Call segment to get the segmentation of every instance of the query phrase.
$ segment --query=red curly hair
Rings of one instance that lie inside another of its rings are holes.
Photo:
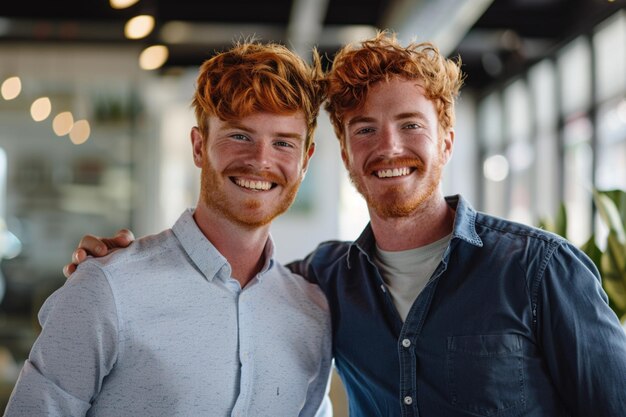
[[[197,81],[196,90],[192,103],[200,131],[205,139],[208,132],[208,116],[213,115],[223,120],[230,121],[244,117],[256,112],[267,112],[279,114],[288,114],[298,111],[303,111],[307,125],[306,150],[311,145],[320,107],[325,98],[325,83],[318,53],[313,50],[313,64],[309,65],[294,53],[282,45],[272,43],[264,44],[256,42],[240,42],[228,51],[220,53],[202,64]]]
[[[344,140],[343,121],[346,112],[356,109],[363,105],[370,88],[375,84],[383,80],[387,81],[394,77],[418,80],[424,89],[427,98],[434,102],[441,129],[446,130],[454,126],[454,102],[463,83],[463,75],[460,69],[460,59],[453,61],[442,56],[437,48],[430,43],[412,43],[405,47],[400,46],[395,34],[384,31],[379,33],[374,38],[361,42],[359,46],[347,45],[340,50],[335,57],[332,67],[327,76],[328,100],[325,107],[329,114],[337,136],[343,146]]]

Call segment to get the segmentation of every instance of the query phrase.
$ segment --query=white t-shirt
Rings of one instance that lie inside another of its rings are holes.
[[[451,238],[450,234],[441,239],[425,246],[403,251],[383,251],[377,245],[374,261],[378,267],[396,308],[404,322],[411,307],[418,296],[424,288],[441,260]]]

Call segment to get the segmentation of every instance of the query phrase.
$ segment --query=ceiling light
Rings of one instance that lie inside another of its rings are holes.
[[[142,69],[147,70],[153,70],[161,67],[166,61],[168,57],[169,53],[168,48],[163,45],[155,45],[147,48],[142,51],[139,58],[139,64]]]
[[[147,36],[151,33],[154,28],[155,24],[155,18],[149,15],[140,15],[130,19],[126,24],[124,30],[125,36],[129,39],[139,39],[143,38]]]
[[[110,0],[110,6],[115,9],[122,9],[127,8],[137,3],[140,0]]]
[[[74,144],[78,145],[86,142],[90,135],[90,126],[88,120],[79,120],[74,123],[69,134],[70,139]]]
[[[485,177],[490,180],[496,182],[504,181],[507,177],[509,172],[509,164],[506,158],[502,155],[493,155],[485,160],[483,166],[483,172]]]
[[[44,120],[50,115],[51,111],[51,103],[49,97],[40,97],[33,102],[30,109],[31,116],[35,122],[39,122]]]
[[[1,93],[2,97],[6,100],[11,100],[15,98],[20,94],[22,86],[21,87],[21,82],[20,77],[14,76],[6,79],[2,84],[1,89]]]
[[[58,114],[53,120],[53,129],[54,133],[58,136],[63,136],[67,134],[71,131],[73,124],[73,117],[71,113],[66,111]]]

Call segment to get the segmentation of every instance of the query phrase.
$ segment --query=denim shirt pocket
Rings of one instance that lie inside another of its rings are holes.
[[[452,406],[458,409],[480,416],[487,416],[506,415],[514,410],[519,411],[525,407],[526,400],[524,366],[524,357],[521,336],[512,334],[497,334],[489,335],[448,336],[447,340],[446,371],[449,399]]]

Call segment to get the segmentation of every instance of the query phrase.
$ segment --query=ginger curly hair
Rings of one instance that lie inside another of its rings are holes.
[[[313,136],[320,107],[325,98],[325,82],[319,55],[313,50],[313,63],[309,65],[297,55],[282,45],[273,43],[264,44],[254,41],[238,42],[231,50],[220,53],[203,63],[200,69],[192,105],[201,134],[205,137],[208,132],[208,116],[213,115],[228,121],[238,119],[256,112],[267,112],[279,114],[288,114],[298,111],[303,111],[307,125],[306,150],[308,150],[313,140]]]
[[[393,33],[382,31],[372,38],[355,45],[346,45],[336,55],[331,69],[327,75],[327,101],[325,108],[328,112],[336,134],[343,146],[344,136],[343,123],[346,112],[359,108],[364,102],[371,87],[378,82],[396,77],[418,80],[424,89],[427,98],[433,101],[437,110],[440,127],[444,131],[455,125],[454,101],[463,83],[463,75],[460,68],[461,64],[460,59],[454,60],[446,59],[432,43],[411,43],[406,47],[402,47]]]

